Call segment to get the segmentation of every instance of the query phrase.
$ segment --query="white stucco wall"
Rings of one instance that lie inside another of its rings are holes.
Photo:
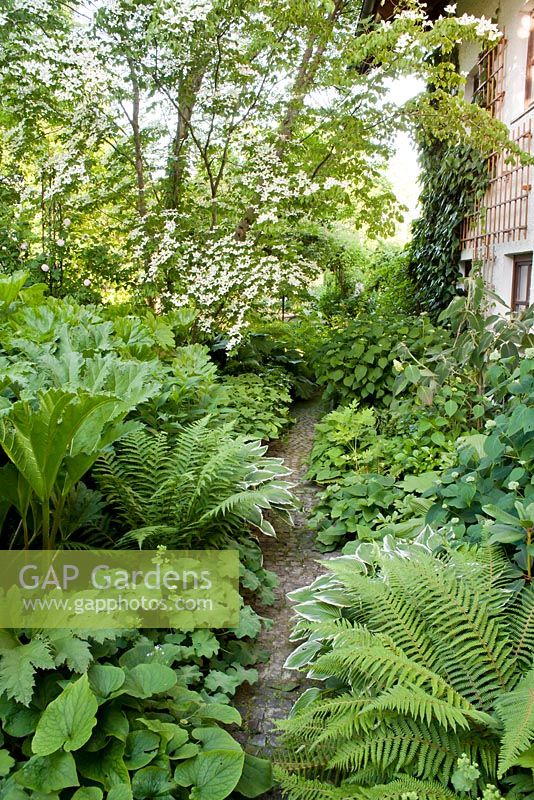
[[[498,22],[506,37],[507,41],[505,60],[505,95],[500,117],[512,130],[532,118],[534,127],[534,106],[525,108],[525,83],[530,14],[534,9],[534,0],[459,0],[457,14],[467,13],[486,17]],[[509,306],[511,300],[513,256],[534,251],[534,193],[530,192],[527,239],[495,245],[492,260],[486,266],[486,274],[489,283]],[[469,43],[462,46],[460,52],[460,69],[467,73],[471,72],[478,59],[479,49],[477,43]],[[467,81],[466,94],[469,98],[472,93],[472,81]],[[463,251],[462,260],[471,259],[473,254],[469,251]],[[534,303],[534,281],[532,281],[530,302]],[[530,182],[534,182],[534,171],[531,167]]]

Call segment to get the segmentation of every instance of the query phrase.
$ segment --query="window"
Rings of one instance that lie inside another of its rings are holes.
[[[525,97],[525,102],[527,107],[534,103],[534,14],[531,14],[530,19],[530,31],[528,41],[527,55],[526,72]]]
[[[529,255],[517,256],[514,260],[512,282],[512,299],[511,306],[513,311],[521,311],[529,307],[530,303],[531,274],[532,272],[532,254]]]

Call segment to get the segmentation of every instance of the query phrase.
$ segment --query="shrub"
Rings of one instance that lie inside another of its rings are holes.
[[[290,325],[279,324],[269,326],[267,331],[250,333],[231,355],[225,366],[226,373],[233,375],[252,372],[268,378],[272,375],[277,381],[281,373],[285,373],[285,377],[295,398],[306,399],[312,396],[315,391],[314,374],[301,347],[306,342],[299,336],[295,336]]]
[[[396,364],[399,347],[405,346],[417,357],[422,356],[428,348],[443,345],[448,335],[442,330],[434,328],[427,317],[423,315],[417,318],[383,319],[375,316],[354,321],[338,332],[316,354],[316,370],[318,383],[326,385],[325,398],[335,403],[349,402],[354,399],[365,405],[371,405],[376,408],[387,408],[393,400],[395,382],[397,374]]]
[[[364,287],[360,300],[361,308],[367,312],[371,310],[384,317],[402,315],[408,315],[416,313],[415,302],[415,288],[410,274],[409,263],[409,256],[405,249],[398,246],[382,243],[372,254],[364,274]]]
[[[146,541],[164,542],[185,549],[227,544],[229,538],[249,525],[267,535],[274,535],[273,525],[264,517],[264,509],[270,509],[287,521],[293,506],[290,484],[283,480],[290,472],[281,459],[265,457],[266,447],[234,435],[229,427],[210,429],[208,417],[185,427],[174,437],[141,429],[124,436],[115,449],[102,455],[95,469],[97,484],[120,521],[127,536],[125,541],[142,543]]]

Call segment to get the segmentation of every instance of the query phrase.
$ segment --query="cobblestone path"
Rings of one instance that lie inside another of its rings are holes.
[[[318,399],[296,404],[292,410],[296,422],[283,439],[270,445],[270,454],[284,459],[285,464],[293,470],[291,479],[296,485],[294,491],[302,508],[294,516],[294,527],[277,524],[277,539],[262,538],[260,543],[264,554],[264,567],[277,573],[279,584],[275,590],[276,600],[274,605],[257,611],[273,620],[272,627],[261,634],[258,640],[259,648],[267,650],[271,656],[267,663],[258,665],[259,681],[251,686],[243,686],[235,700],[243,718],[243,730],[240,739],[248,751],[260,755],[271,752],[276,743],[275,720],[285,718],[306,684],[304,675],[283,669],[284,662],[296,645],[288,640],[292,627],[292,605],[286,596],[288,592],[310,583],[324,570],[317,561],[326,557],[314,548],[314,533],[307,528],[307,519],[317,491],[316,485],[305,478],[307,468],[306,459],[312,447],[315,425],[325,411]],[[282,796],[276,789],[263,799],[276,800]]]

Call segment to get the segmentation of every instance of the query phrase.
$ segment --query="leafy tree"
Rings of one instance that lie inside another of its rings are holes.
[[[73,9],[45,0],[1,0],[0,11],[0,88],[6,101],[0,121],[2,184],[14,221],[0,224],[6,243],[4,270],[26,260],[36,277],[44,272],[54,294],[94,288],[104,292],[123,284],[152,304],[197,305],[203,328],[223,330],[234,344],[253,311],[305,288],[317,271],[313,255],[291,231],[343,219],[374,234],[387,230],[395,213],[394,198],[382,175],[396,130],[417,127],[443,140],[461,143],[467,136],[483,152],[505,144],[506,129],[450,91],[462,83],[453,65],[453,47],[462,40],[492,42],[499,35],[491,23],[471,17],[445,17],[432,24],[415,1],[392,22],[363,25],[360,0],[279,0],[266,4],[256,0],[204,0],[193,5],[177,0],[115,0]],[[387,99],[391,79],[410,73],[423,77],[434,88],[399,108]]]

